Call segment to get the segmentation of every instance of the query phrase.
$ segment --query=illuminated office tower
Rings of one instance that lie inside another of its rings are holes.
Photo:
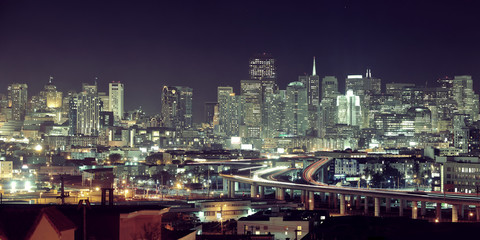
[[[64,106],[68,106],[68,111],[67,109],[68,114],[69,124],[69,134],[74,136],[77,132],[77,95],[75,92],[69,91],[67,94],[68,101],[63,101],[69,103]]]
[[[78,93],[76,99],[76,109],[77,107],[76,116],[76,133],[86,135],[98,135],[100,128],[100,100],[98,96],[98,91],[97,84],[91,85],[83,83],[82,88],[82,92]]]
[[[299,76],[299,82],[303,82],[302,83],[305,87],[307,91],[308,105],[311,106],[318,106],[318,105],[320,101],[320,79],[318,75],[316,74],[315,57],[313,59],[313,64],[312,75]]]
[[[112,113],[113,112],[115,122],[123,119],[124,111],[124,84],[123,84],[119,82],[112,82],[110,83],[109,84],[109,109]]]
[[[191,128],[192,124],[192,102],[193,92],[192,88],[181,86],[164,86],[162,93],[162,113],[161,111],[162,119],[162,123],[164,127],[167,127],[179,129],[186,129]]]
[[[27,93],[28,88],[27,84],[23,84],[13,83],[15,84],[10,84],[8,87],[8,93],[9,107],[11,107],[12,111],[12,115],[11,119],[17,121],[21,121],[25,119],[28,98]]]
[[[381,79],[376,78],[372,78],[370,69],[368,69],[364,78],[362,75],[348,75],[346,81],[346,90],[353,90],[353,94],[359,96],[361,96],[365,94],[380,94],[381,92]]]
[[[267,96],[266,102],[268,102],[267,113],[269,117],[267,124],[263,130],[265,138],[273,138],[282,135],[286,134],[286,121],[285,116],[286,94],[286,90],[279,90],[278,92]]]
[[[429,108],[425,107],[411,107],[407,112],[407,116],[411,119],[413,120],[414,125],[415,133],[420,133],[424,132],[428,133],[432,132],[432,113]]]
[[[218,103],[216,102],[207,102],[205,103],[204,104],[204,118],[203,122],[206,123],[211,124],[209,125],[213,126],[213,124],[215,116],[215,111],[216,107],[218,110]]]
[[[220,86],[218,87],[217,88],[217,92],[218,112],[218,120],[220,127],[220,131],[225,132],[226,124],[228,121],[228,107],[229,109],[228,100],[229,96],[233,93],[233,87],[227,86]]]
[[[407,83],[387,83],[386,86],[386,93],[387,95],[391,95],[393,96],[393,100],[402,101],[402,94],[405,88],[411,88],[415,87],[415,84]]]
[[[243,124],[249,126],[253,126],[260,127],[262,120],[262,82],[259,80],[241,80],[241,95],[243,103]]]
[[[249,60],[249,68],[250,80],[255,80],[276,79],[276,69],[275,60],[270,54],[266,53],[262,53],[255,56]]]
[[[246,125],[251,126],[266,128],[268,124],[269,118],[268,112],[267,108],[270,103],[267,100],[267,96],[272,94],[278,91],[278,87],[276,81],[276,69],[275,60],[270,54],[266,53],[261,53],[249,59],[249,70],[250,80],[256,80],[260,81],[261,85],[260,100],[260,106],[259,113],[252,113],[252,108],[256,109],[253,111],[257,111],[257,107],[256,103],[251,102],[251,97],[244,96],[242,92],[241,96],[246,100],[245,104],[246,110]],[[254,118],[259,116],[261,117],[260,122],[253,125],[251,124],[252,117]],[[256,115],[254,117],[250,115],[252,114]]]
[[[353,94],[353,90],[348,90],[346,95],[341,95],[337,97],[337,123],[341,124],[345,124],[353,126],[361,126],[362,122],[362,118],[361,107],[360,97]]]
[[[57,90],[56,86],[52,84],[53,77],[50,77],[49,82],[48,84],[44,86],[44,90],[46,99],[46,107],[50,109],[58,109],[62,107],[63,94],[61,91],[57,91]]]
[[[308,106],[307,91],[303,83],[299,82],[292,82],[288,84],[286,91],[286,111],[285,109],[287,131],[289,135],[298,136],[304,136],[308,128]]]
[[[234,94],[236,93],[232,93],[227,97],[226,101],[228,107],[224,113],[226,114],[225,119],[223,127],[224,127],[224,132],[226,136],[239,136],[240,115],[241,109],[241,100],[242,100],[241,96],[238,96]]]
[[[305,87],[307,92],[308,112],[308,128],[307,133],[308,135],[317,136],[318,132],[318,109],[320,101],[320,77],[316,74],[315,57],[313,59],[313,67],[311,76],[308,75],[304,76],[299,76],[299,82],[303,83]]]
[[[370,69],[367,69],[365,76],[359,75],[348,75],[346,81],[346,90],[352,90],[353,94],[360,97],[360,101],[362,105],[362,123],[361,127],[366,128],[370,127],[369,125],[370,115],[369,117],[370,108],[373,98],[377,97],[381,92],[381,79],[375,78],[372,77]]]
[[[332,76],[325,76],[322,80],[322,90],[321,97],[322,99],[327,98],[336,98],[338,94],[339,96],[338,85],[338,81],[336,77]]]
[[[459,114],[465,114],[469,115],[473,122],[479,120],[479,95],[474,93],[473,86],[473,80],[471,76],[465,75],[463,76],[455,76],[453,82],[453,93],[454,99],[457,104],[457,109]]]
[[[337,122],[337,113],[336,96],[335,98],[325,97],[327,98],[323,98],[320,104],[319,109],[319,137],[325,137],[326,133],[326,128],[334,126]]]
[[[97,94],[100,101],[100,107],[101,105],[100,111],[109,112],[111,112],[109,100],[109,95],[105,92],[98,92]]]

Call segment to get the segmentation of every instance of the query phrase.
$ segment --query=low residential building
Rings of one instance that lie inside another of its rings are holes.
[[[206,200],[202,201],[195,202],[195,206],[198,210],[198,215],[200,222],[223,221],[231,219],[236,219],[247,216],[253,213],[251,209],[251,200],[233,200],[221,201]]]
[[[267,211],[259,212],[253,215],[247,217],[241,218],[237,221],[237,234],[242,235],[247,235],[251,234],[256,235],[271,234],[275,235],[275,239],[301,239],[310,232],[310,230],[317,228],[328,220],[329,216],[328,212],[324,211],[299,211],[295,210],[293,211],[277,212]]]

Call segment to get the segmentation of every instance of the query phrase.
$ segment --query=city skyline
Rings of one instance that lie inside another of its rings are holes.
[[[203,116],[203,103],[215,101],[216,86],[232,86],[235,93],[240,94],[240,81],[248,79],[248,59],[257,53],[268,52],[272,54],[278,67],[278,82],[280,89],[285,89],[288,83],[296,81],[299,75],[310,74],[312,57],[316,55],[317,73],[321,78],[327,75],[336,76],[339,80],[340,89],[344,89],[344,78],[349,74],[364,74],[366,69],[372,69],[372,76],[381,78],[384,83],[402,82],[433,85],[437,79],[446,75],[472,75],[474,80],[480,75],[475,57],[479,49],[477,42],[479,34],[473,31],[478,24],[470,0],[459,4],[440,3],[436,4],[410,2],[391,4],[377,2],[301,3],[296,5],[286,4],[251,3],[235,4],[210,2],[164,6],[159,3],[147,2],[137,5],[121,2],[115,4],[88,2],[65,4],[55,1],[49,1],[41,3],[5,2],[0,4],[1,13],[0,28],[4,33],[0,40],[0,76],[3,90],[12,82],[27,83],[31,93],[39,92],[50,76],[54,76],[54,84],[63,92],[81,87],[80,82],[93,83],[98,76],[99,91],[107,91],[108,82],[119,81],[125,84],[125,110],[131,110],[140,106],[149,113],[161,113],[159,94],[164,86],[187,86],[193,88],[193,121],[198,122]],[[473,86],[477,92],[479,85]]]

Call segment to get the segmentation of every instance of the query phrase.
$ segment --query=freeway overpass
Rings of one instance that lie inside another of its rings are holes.
[[[235,182],[247,183],[251,185],[251,198],[263,198],[265,187],[270,187],[275,188],[276,199],[281,200],[285,200],[285,192],[288,188],[291,194],[294,191],[301,191],[301,196],[302,202],[306,204],[310,210],[314,210],[315,193],[319,193],[323,200],[327,194],[329,197],[329,201],[340,208],[340,214],[345,216],[346,210],[346,196],[350,196],[350,199],[355,199],[355,205],[359,207],[363,198],[364,213],[368,213],[369,199],[373,199],[374,216],[380,216],[380,208],[383,201],[385,202],[385,211],[390,213],[392,204],[392,199],[398,199],[399,203],[399,215],[402,217],[409,201],[411,204],[412,218],[417,219],[419,208],[423,216],[426,210],[426,203],[436,203],[436,221],[441,221],[441,204],[444,203],[452,205],[452,222],[457,222],[459,211],[463,211],[464,206],[472,205],[476,206],[476,219],[480,222],[480,198],[475,195],[420,192],[410,192],[380,189],[372,189],[345,187],[322,184],[314,181],[312,175],[317,171],[330,162],[331,159],[325,158],[321,158],[305,169],[303,176],[308,182],[315,184],[301,184],[289,182],[283,182],[261,177],[267,172],[263,172],[260,176],[258,172],[251,177],[228,174],[219,174],[226,180],[227,186],[227,192],[229,197],[235,197]],[[270,171],[280,170],[271,167]],[[420,208],[417,206],[420,202]]]

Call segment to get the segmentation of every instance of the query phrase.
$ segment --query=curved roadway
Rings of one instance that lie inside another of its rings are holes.
[[[480,205],[480,197],[471,195],[451,194],[419,192],[407,192],[391,190],[355,188],[339,186],[327,185],[314,181],[315,185],[286,182],[282,182],[274,180],[266,179],[257,175],[251,178],[237,175],[223,174],[219,175],[228,180],[250,184],[254,184],[258,186],[266,186],[280,188],[302,190],[317,192],[324,192],[348,195],[358,195],[379,198],[388,198],[401,199],[413,201],[444,203],[460,205]],[[329,162],[329,158],[321,158],[320,160],[313,163],[307,167],[303,173],[303,177],[309,182],[313,181],[312,175],[321,167],[325,164]]]

